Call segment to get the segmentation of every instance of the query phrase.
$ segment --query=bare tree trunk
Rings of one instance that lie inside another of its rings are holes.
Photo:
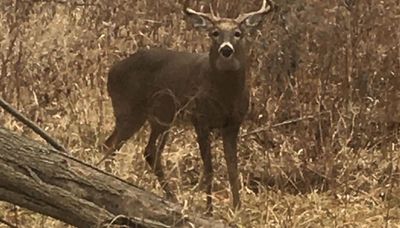
[[[155,195],[147,192],[127,182],[81,162],[63,153],[34,141],[14,134],[0,127],[0,200],[9,202],[20,206],[55,218],[77,227],[100,227],[109,224],[113,219],[115,224],[124,224],[130,227],[226,227],[223,223],[218,222],[195,215],[184,215],[180,206],[170,203]]]

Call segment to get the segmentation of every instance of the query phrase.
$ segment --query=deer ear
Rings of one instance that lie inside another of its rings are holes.
[[[188,19],[195,28],[205,29],[207,30],[215,26],[213,22],[209,16],[205,14],[197,12],[189,8],[187,8],[184,10]]]
[[[240,28],[241,27],[246,30],[253,30],[260,26],[267,14],[268,14],[272,11],[273,5],[272,1],[270,0],[263,0],[263,3],[260,9],[257,11],[252,12],[244,14],[241,14],[235,19],[238,24],[240,24]],[[268,1],[268,5],[267,7],[267,3]]]
[[[261,13],[263,14],[259,14],[251,15],[246,18],[241,22],[241,26],[244,26],[242,27],[250,29],[254,29],[258,27],[259,27],[265,18],[267,14],[268,13]]]

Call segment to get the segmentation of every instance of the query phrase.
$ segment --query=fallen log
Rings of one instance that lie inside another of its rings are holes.
[[[228,227],[222,222],[198,215],[184,213],[179,205],[172,203],[114,176],[82,162],[64,153],[30,139],[12,133],[4,128],[0,128],[0,200],[15,204],[42,214],[47,215],[77,227],[105,227],[111,224],[122,225],[126,227]]]

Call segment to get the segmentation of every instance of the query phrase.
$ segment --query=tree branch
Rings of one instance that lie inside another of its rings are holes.
[[[67,152],[67,151],[63,146],[50,136],[35,123],[30,120],[27,118],[22,114],[1,98],[0,99],[0,107],[1,107],[8,112],[18,120],[20,121],[31,129],[40,136],[47,142],[54,147],[54,148],[63,152]]]

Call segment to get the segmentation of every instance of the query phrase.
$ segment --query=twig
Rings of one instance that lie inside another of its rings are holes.
[[[123,224],[125,225],[120,227],[138,227],[138,225],[138,224],[141,225],[144,221],[146,225],[146,226],[157,227],[170,228],[171,226],[161,223],[157,221],[152,220],[143,218],[137,218],[135,217],[131,218],[124,215],[118,215],[111,220],[112,221],[107,221],[103,222],[104,227],[106,222],[107,223],[106,228],[110,228],[114,226],[112,225],[118,225]],[[139,227],[143,227],[141,226],[139,226]]]
[[[156,24],[162,24],[162,21],[158,21],[150,19],[139,18],[136,20],[142,21],[147,23]]]
[[[63,146],[50,136],[42,129],[36,124],[30,120],[18,111],[16,110],[9,104],[0,97],[0,107],[1,107],[8,112],[18,120],[27,126],[31,129],[41,137],[48,143],[56,149],[60,151],[68,153],[68,151]]]
[[[284,121],[280,123],[275,124],[268,126],[263,127],[255,129],[255,130],[242,134],[241,133],[241,137],[246,137],[250,135],[258,133],[269,130],[270,129],[278,127],[295,123],[305,120],[308,120],[317,118],[319,116],[330,113],[329,111],[324,111],[326,112],[322,112],[315,115],[311,115],[303,117],[301,117]]]
[[[92,3],[81,3],[77,1],[75,2],[71,2],[68,0],[34,0],[34,3],[47,3],[64,4],[70,4],[76,6],[100,6],[100,4]],[[28,0],[31,1],[33,0]]]
[[[11,228],[18,228],[18,227],[14,225],[9,222],[8,222],[5,220],[0,218],[0,223],[2,223],[6,225]]]

